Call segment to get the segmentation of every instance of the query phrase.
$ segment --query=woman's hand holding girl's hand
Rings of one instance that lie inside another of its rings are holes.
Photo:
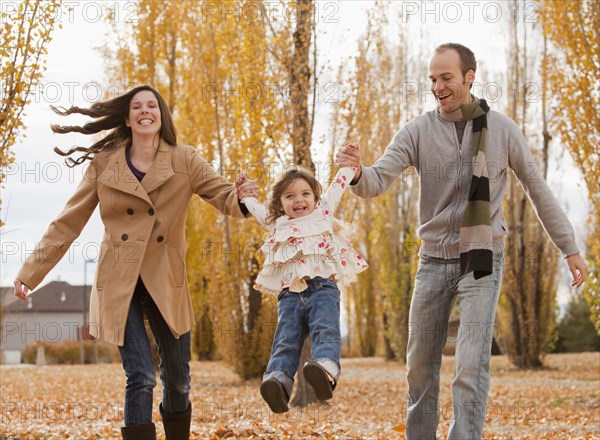
[[[239,199],[241,200],[247,197],[258,197],[258,187],[255,182],[248,180],[247,176],[242,174],[237,177],[234,184]]]
[[[15,279],[14,282],[14,295],[23,300],[27,300],[27,294],[29,290],[28,287],[23,284],[20,279]]]

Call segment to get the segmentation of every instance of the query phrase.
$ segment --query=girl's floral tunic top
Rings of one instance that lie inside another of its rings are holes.
[[[306,216],[294,219],[284,215],[276,219],[274,224],[264,224],[269,210],[255,198],[249,197],[242,200],[250,212],[269,231],[269,236],[261,248],[267,258],[254,286],[257,290],[277,296],[285,287],[294,292],[301,292],[307,288],[306,280],[317,277],[330,278],[345,286],[355,282],[357,274],[368,268],[368,264],[352,247],[346,236],[349,226],[333,217],[343,194],[355,174],[354,168],[346,167],[339,170],[327,191],[322,196],[314,211]]]

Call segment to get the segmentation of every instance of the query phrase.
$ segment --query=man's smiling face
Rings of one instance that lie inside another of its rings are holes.
[[[458,52],[452,49],[447,49],[435,54],[431,59],[429,66],[429,78],[431,82],[431,89],[442,111],[449,113],[457,109],[462,105],[471,102],[470,87],[474,79],[475,74],[471,69],[463,76],[461,66],[461,61]]]

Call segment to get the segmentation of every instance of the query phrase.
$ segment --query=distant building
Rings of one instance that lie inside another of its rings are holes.
[[[28,342],[57,342],[78,340],[78,331],[84,320],[83,286],[74,286],[62,281],[52,281],[35,291],[26,302],[15,297],[13,287],[0,287],[0,363],[5,364],[22,363],[22,352]],[[85,312],[87,317],[91,290],[91,286],[86,286],[86,297]]]

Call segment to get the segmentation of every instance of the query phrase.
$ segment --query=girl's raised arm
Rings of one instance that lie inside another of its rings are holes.
[[[348,187],[355,173],[356,169],[351,167],[344,167],[339,169],[327,190],[325,192],[322,197],[323,204],[326,205],[328,210],[332,213],[336,210],[344,193]]]

